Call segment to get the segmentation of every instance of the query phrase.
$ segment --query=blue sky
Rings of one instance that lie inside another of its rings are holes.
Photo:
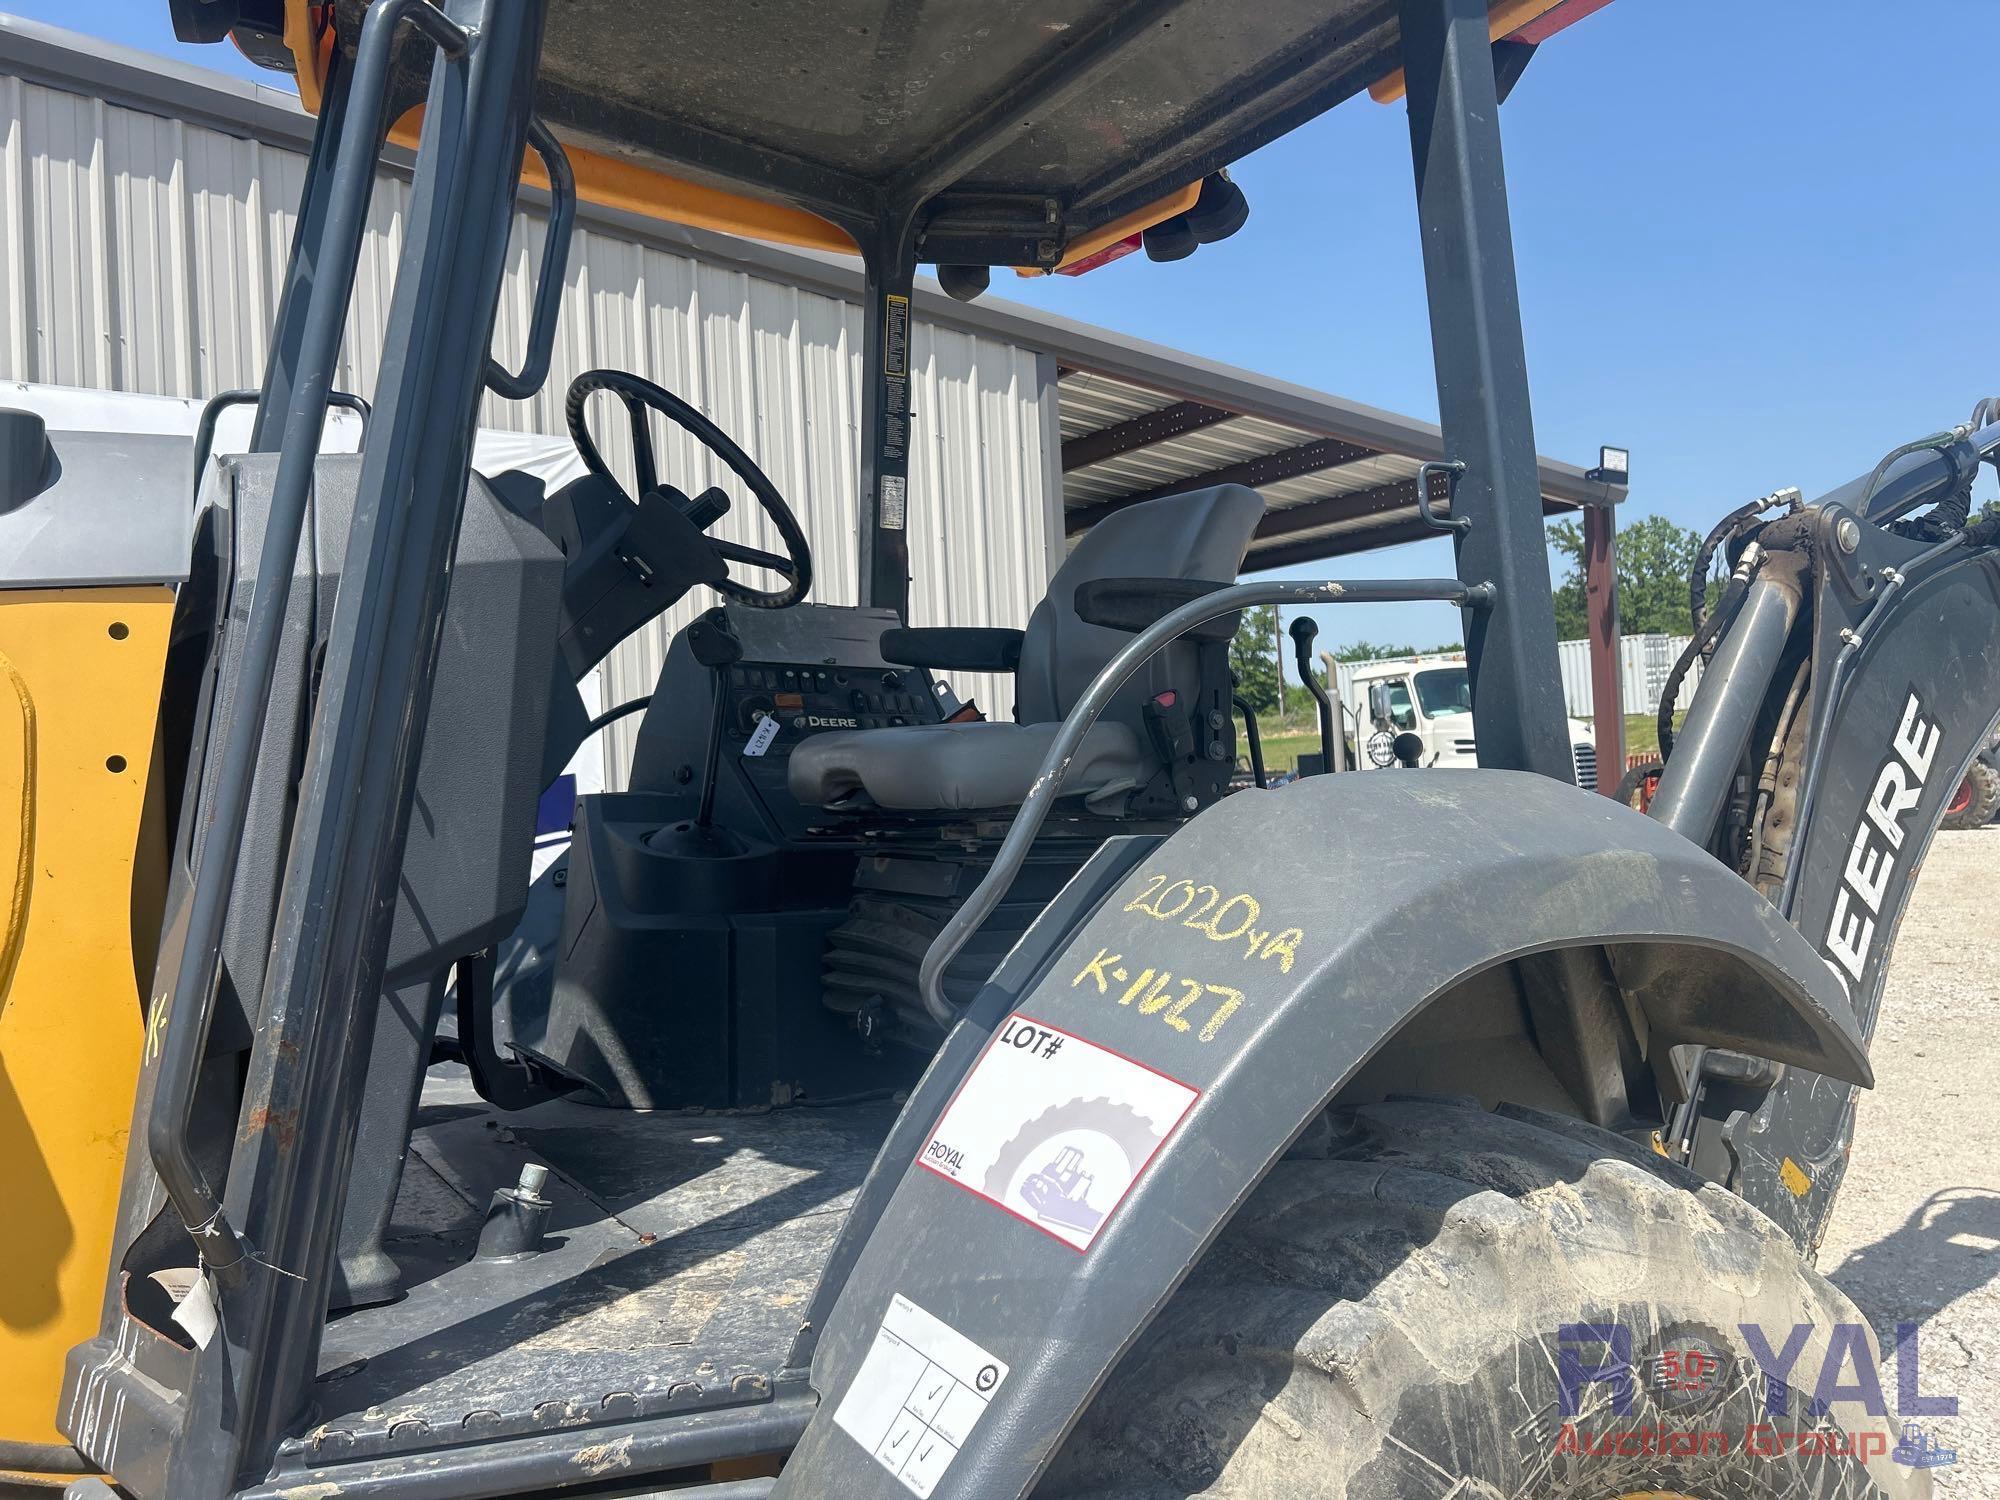
[[[1586,464],[1605,441],[1632,449],[1635,480],[1626,517],[1656,512],[1699,530],[1739,501],[1790,483],[1815,493],[1865,471],[1888,447],[1966,418],[1976,397],[2000,392],[2000,196],[1992,193],[1991,59],[2000,43],[2000,7],[1991,0],[1913,0],[1907,10],[1854,0],[1619,0],[1542,47],[1502,114],[1539,451]],[[1380,406],[1436,417],[1404,109],[1352,101],[1237,166],[1253,215],[1239,236],[1170,266],[1133,257],[1083,278],[995,279],[995,293]],[[226,47],[177,48],[161,0],[0,0],[1,8],[276,84]],[[1427,644],[1454,637],[1456,621],[1443,607],[1401,606],[1322,615],[1322,642],[1390,638]],[[1426,542],[1339,562],[1343,575],[1448,573],[1449,549]]]

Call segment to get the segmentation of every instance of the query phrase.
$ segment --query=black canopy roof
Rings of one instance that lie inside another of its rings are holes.
[[[1329,108],[1399,67],[1395,0],[733,0],[560,0],[550,8],[538,108],[569,142],[675,175],[804,208],[851,229],[925,205],[922,260],[1025,265],[1055,261],[1069,241],[1204,176]]]

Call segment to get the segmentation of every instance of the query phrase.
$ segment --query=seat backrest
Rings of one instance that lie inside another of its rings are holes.
[[[1154,499],[1111,513],[1077,542],[1029,619],[1017,679],[1017,717],[1024,725],[1062,719],[1107,661],[1133,637],[1124,632],[1087,623],[1075,613],[1075,595],[1079,584],[1113,578],[1199,579],[1227,583],[1235,580],[1265,507],[1256,491],[1237,484]],[[1144,703],[1170,688],[1192,693],[1198,680],[1197,648],[1184,640],[1165,648],[1140,669],[1107,709],[1104,718],[1141,726]]]

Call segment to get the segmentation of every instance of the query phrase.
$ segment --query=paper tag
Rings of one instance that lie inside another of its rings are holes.
[[[1200,1093],[1177,1080],[1058,1028],[1016,1014],[1004,1023],[941,1116],[917,1164],[985,1198],[1010,1214],[1079,1250],[1086,1250]]]
[[[744,757],[760,757],[764,755],[777,736],[781,723],[775,714],[766,714],[757,724],[742,752]]]
[[[835,1424],[850,1435],[914,1495],[928,1497],[973,1432],[1008,1373],[1010,1366],[900,1294],[894,1295],[868,1353],[834,1414]]]
[[[880,482],[879,524],[883,529],[899,531],[905,529],[906,507],[906,479],[900,476],[884,475]]]
[[[205,1275],[197,1277],[170,1317],[191,1336],[199,1348],[207,1349],[219,1328],[219,1321],[210,1284]]]

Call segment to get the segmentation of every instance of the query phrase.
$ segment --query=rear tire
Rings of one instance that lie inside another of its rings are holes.
[[[1833,1329],[1844,1324],[1876,1355],[1876,1343],[1853,1304],[1807,1265],[1778,1227],[1734,1196],[1594,1126],[1536,1112],[1425,1100],[1392,1102],[1334,1116],[1323,1159],[1287,1158],[1271,1172],[1112,1375],[1062,1447],[1037,1495],[1157,1500],[1195,1495],[1363,1500],[1608,1500],[1661,1493],[1703,1500],[1909,1500],[1930,1494],[1928,1476],[1881,1457],[1767,1456],[1744,1450],[1746,1427],[1813,1433],[1836,1448],[1861,1433],[1893,1450],[1900,1424],[1842,1401],[1816,1421],[1795,1392],[1787,1416],[1767,1416],[1765,1384],[1738,1325],[1759,1325],[1776,1350],[1797,1324],[1814,1328],[1794,1370],[1803,1386],[1817,1382]],[[1581,1383],[1581,1414],[1563,1417],[1557,1359],[1568,1348],[1589,1366],[1609,1360],[1605,1347],[1557,1341],[1561,1326],[1586,1323],[1628,1328],[1638,1385],[1627,1416],[1611,1411],[1609,1383]],[[1693,1455],[1559,1453],[1565,1423],[1584,1438],[1651,1431],[1731,1434],[1725,1452],[1705,1437]],[[1680,1394],[1649,1389],[1650,1354],[1708,1347],[1726,1373]],[[1850,1359],[1839,1378],[1847,1386],[1871,1372]]]
[[[1974,759],[1963,782],[1949,804],[1941,826],[1947,829],[1959,830],[1982,828],[1993,820],[1996,809],[2000,809],[2000,773],[1983,758]]]

